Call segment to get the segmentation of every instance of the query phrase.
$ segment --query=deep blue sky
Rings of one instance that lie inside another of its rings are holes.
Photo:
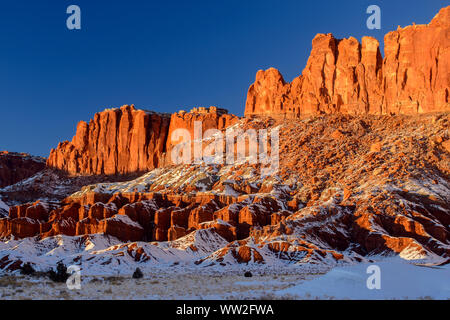
[[[1,105],[0,128],[0,150],[20,151],[45,156],[59,141],[72,139],[78,120],[88,120],[97,112],[109,107],[134,104],[138,107],[157,111],[172,112],[193,107],[214,105],[226,108],[238,115],[243,115],[247,88],[253,82],[256,71],[274,66],[281,71],[288,82],[299,75],[305,66],[311,47],[311,41],[315,34],[332,32],[339,38],[353,36],[359,39],[366,34],[382,40],[386,32],[413,23],[427,23],[449,1],[435,0],[408,1],[402,0],[389,1],[361,0],[348,1],[252,0],[165,1],[137,0],[120,1],[108,0],[13,0],[1,0],[0,5],[0,101]],[[371,4],[378,4],[382,10],[382,31],[367,30],[365,9]],[[82,12],[82,31],[71,31],[66,28],[66,8],[73,3],[79,5]]]

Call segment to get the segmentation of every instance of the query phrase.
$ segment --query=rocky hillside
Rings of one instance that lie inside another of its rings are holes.
[[[8,218],[0,220],[0,233],[2,237],[26,238],[36,236],[41,239],[62,235],[80,237],[97,233],[108,235],[125,242],[137,242],[132,250],[140,253],[137,261],[155,261],[148,246],[140,241],[174,242],[191,236],[194,231],[207,230],[218,237],[223,245],[201,255],[194,255],[184,263],[225,266],[237,263],[276,264],[310,264],[331,265],[347,261],[361,261],[373,255],[386,255],[397,254],[406,259],[436,264],[450,262],[450,138],[448,130],[450,119],[449,114],[414,116],[365,116],[331,115],[301,120],[241,120],[234,128],[280,128],[280,171],[277,175],[261,177],[260,166],[243,163],[232,165],[184,165],[155,169],[139,178],[126,182],[97,184],[86,187],[58,203],[37,202],[11,208]],[[6,259],[5,267],[15,263],[11,258]],[[111,261],[124,259],[116,255]]]
[[[45,168],[45,159],[40,157],[30,156],[29,154],[4,151],[0,151],[0,188],[10,185],[14,184],[22,180],[30,177]]]
[[[385,37],[385,52],[383,60],[378,41],[370,37],[364,37],[361,43],[355,38],[337,39],[331,34],[319,34],[312,40],[312,51],[302,75],[287,84],[278,70],[271,68],[257,73],[255,83],[249,87],[244,116],[268,116],[274,118],[294,118],[324,114],[373,114],[382,115],[405,114],[419,114],[431,112],[450,112],[450,52],[450,48],[450,6],[441,10],[429,24],[408,26],[389,33]],[[63,142],[50,152],[47,165],[73,175],[123,175],[131,173],[142,173],[152,169],[172,164],[170,153],[174,144],[172,132],[183,127],[193,134],[195,121],[202,121],[203,132],[209,129],[223,129],[236,123],[238,118],[219,108],[195,108],[189,112],[182,111],[170,115],[135,109],[133,105],[98,112],[89,123],[83,121],[78,124],[73,140]]]
[[[158,166],[165,147],[169,125],[170,115],[162,114],[141,110],[137,110],[132,106],[125,106],[119,109],[109,109],[96,114],[89,124],[83,121],[78,123],[76,134],[71,142],[67,141],[60,143],[57,148],[51,150],[47,163],[49,167],[59,169],[71,174],[107,175],[125,174],[144,171]]]
[[[377,39],[365,36],[360,44],[356,38],[337,39],[331,34],[319,34],[312,40],[312,51],[302,75],[287,84],[277,69],[262,70],[257,73],[255,83],[249,87],[245,112],[245,116],[264,115],[293,118],[324,113],[373,114],[414,114],[450,110],[450,36],[450,6],[442,9],[428,25],[413,25],[388,33],[384,40],[385,53],[383,60]]]

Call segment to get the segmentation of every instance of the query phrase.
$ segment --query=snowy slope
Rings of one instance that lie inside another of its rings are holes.
[[[123,243],[113,237],[101,234],[71,237],[62,235],[52,237],[41,240],[37,238],[30,238],[0,242],[0,273],[8,271],[17,272],[17,262],[25,263],[30,262],[37,271],[45,271],[55,267],[58,262],[62,261],[68,265],[76,264],[80,266],[84,274],[104,275],[123,274],[131,274],[137,266],[144,270],[158,268],[165,268],[171,265],[194,266],[196,261],[225,246],[227,242],[215,232],[210,230],[199,230],[175,241],[159,243],[135,242]]]
[[[0,198],[0,218],[7,215],[9,211],[9,206],[7,206]]]

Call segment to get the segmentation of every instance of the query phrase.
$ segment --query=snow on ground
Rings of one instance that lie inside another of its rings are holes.
[[[277,291],[276,295],[280,297],[287,296],[297,299],[358,299],[369,300],[392,299],[450,299],[450,265],[438,266],[423,266],[411,264],[399,258],[390,258],[382,261],[369,264],[364,263],[350,266],[338,267],[333,269],[325,275],[309,281],[304,281],[289,288]],[[367,273],[367,268],[372,265],[377,265],[380,269],[381,289],[367,289],[367,279],[372,276],[373,272]]]
[[[0,209],[9,210],[9,206],[7,206],[1,199],[0,201]]]
[[[7,205],[0,199],[0,218],[7,215],[9,211],[9,206]]]
[[[148,273],[144,272],[144,279],[133,279],[129,276],[81,276],[81,290],[69,290],[65,283],[55,283],[44,277],[27,277],[18,275],[12,276],[6,275],[0,278],[0,299],[30,299],[37,300],[42,299],[75,300],[122,300],[133,299],[170,300],[177,299],[181,300],[230,299],[236,300],[253,299],[274,299],[273,292],[288,287],[300,279],[305,279],[309,275],[290,275],[256,274],[251,278],[245,278],[243,270],[232,274],[215,274],[200,272],[177,273],[169,269]]]

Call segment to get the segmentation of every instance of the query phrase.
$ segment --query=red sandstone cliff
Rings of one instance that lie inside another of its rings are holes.
[[[111,109],[95,114],[94,119],[87,123],[82,121],[78,124],[76,134],[71,142],[66,141],[59,144],[57,148],[51,150],[47,163],[49,167],[56,168],[72,174],[113,175],[118,174],[125,174],[145,171],[156,167],[160,164],[161,156],[164,151],[168,132],[170,119],[168,115],[160,114],[136,109],[132,106],[124,106],[119,109]]]
[[[450,110],[450,100],[449,96],[450,86],[450,6],[442,9],[429,25],[413,25],[388,33],[385,37],[385,59],[382,59],[377,39],[365,36],[360,44],[354,37],[340,40],[335,38],[330,34],[319,34],[312,40],[312,51],[302,75],[295,79],[290,83],[286,83],[278,70],[272,68],[265,71],[258,71],[255,82],[249,87],[245,112],[245,116],[260,115],[293,118],[305,115],[324,113],[379,114],[412,114]]]
[[[47,163],[49,167],[59,169],[70,174],[105,175],[121,175],[139,172],[144,172],[159,167],[170,164],[170,151],[177,142],[172,142],[171,135],[176,129],[186,129],[194,139],[194,121],[202,121],[202,133],[209,129],[217,129],[221,130],[234,123],[239,119],[235,116],[227,114],[226,110],[214,107],[206,108],[195,108],[189,112],[180,112],[172,114],[172,116],[134,109],[134,106],[124,106],[119,109],[109,109],[96,114],[89,124],[83,121],[79,122],[75,136],[71,142],[66,141],[59,144],[57,148],[51,150]]]

